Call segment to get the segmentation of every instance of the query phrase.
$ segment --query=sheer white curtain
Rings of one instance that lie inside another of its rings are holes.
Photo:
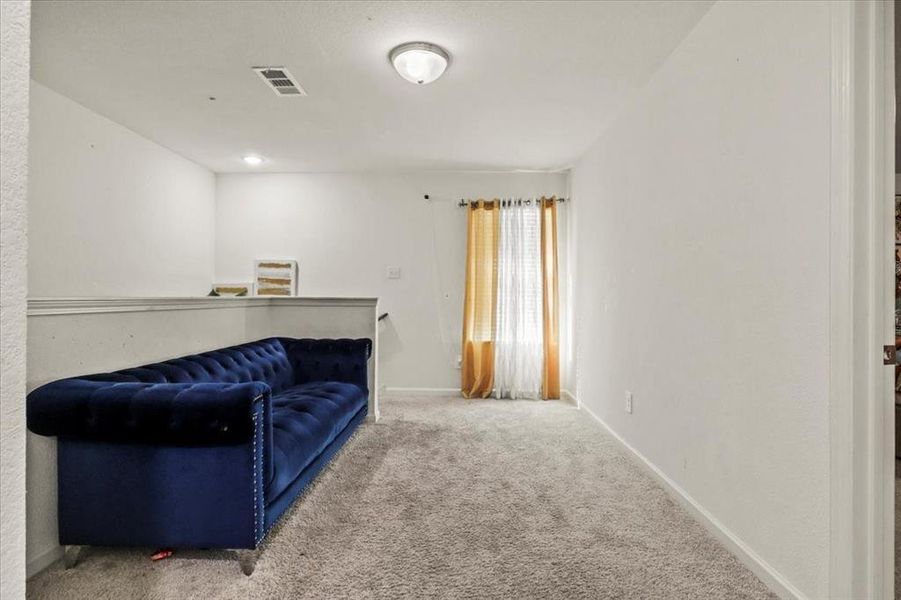
[[[502,206],[500,211],[497,277],[497,297],[494,386],[497,398],[537,398],[540,394],[543,358],[543,318],[540,208],[537,203],[519,204],[511,201],[509,206]]]

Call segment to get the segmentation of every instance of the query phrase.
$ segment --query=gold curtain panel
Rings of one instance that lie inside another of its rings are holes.
[[[559,350],[559,306],[557,244],[557,212],[555,199],[541,199],[541,255],[543,285],[544,367],[542,377],[542,398],[547,399],[560,399]]]
[[[497,284],[497,257],[499,233],[499,202],[486,202],[481,200],[470,205],[468,212],[468,238],[462,348],[462,372],[461,391],[465,398],[487,398],[493,389],[495,311]]]

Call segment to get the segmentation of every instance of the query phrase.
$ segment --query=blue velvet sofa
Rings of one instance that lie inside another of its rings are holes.
[[[249,576],[256,559],[255,551],[272,526],[364,420],[368,407],[367,363],[371,353],[371,340],[273,338],[121,371],[59,380],[32,391],[27,400],[27,427],[36,434],[58,437],[58,506],[60,543],[67,546],[67,566],[73,565],[80,546],[92,545],[167,548],[225,548],[238,550],[242,568]]]

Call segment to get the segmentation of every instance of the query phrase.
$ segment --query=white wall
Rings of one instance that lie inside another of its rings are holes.
[[[252,281],[254,259],[271,257],[296,258],[299,263],[301,296],[378,296],[381,311],[390,313],[380,332],[380,379],[386,387],[459,388],[459,372],[454,365],[460,347],[466,241],[466,212],[455,204],[460,197],[477,197],[563,195],[566,191],[566,173],[410,173],[402,174],[231,174],[217,175],[216,210],[216,276],[219,281]],[[393,281],[385,276],[387,266],[400,266],[402,277]]]
[[[0,568],[0,597],[11,600],[25,597],[25,478],[26,472],[24,396],[25,386],[27,206],[27,189],[30,2],[0,2],[0,120],[3,126],[0,141],[0,301],[0,456]]]
[[[215,177],[210,171],[134,133],[38,83],[32,81],[29,208],[29,296],[34,297],[67,296],[186,296],[207,294],[212,278]]]
[[[717,3],[575,168],[572,179],[577,236],[578,392],[581,402],[694,499],[792,587],[811,598],[827,597],[829,524],[828,301],[830,30],[827,2],[723,2]],[[624,391],[634,392],[634,414],[624,412]]]

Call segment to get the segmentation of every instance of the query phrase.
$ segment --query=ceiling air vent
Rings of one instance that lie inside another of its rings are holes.
[[[277,96],[292,96],[299,97],[307,95],[286,68],[282,67],[253,67],[253,69],[261,78],[274,92]]]

